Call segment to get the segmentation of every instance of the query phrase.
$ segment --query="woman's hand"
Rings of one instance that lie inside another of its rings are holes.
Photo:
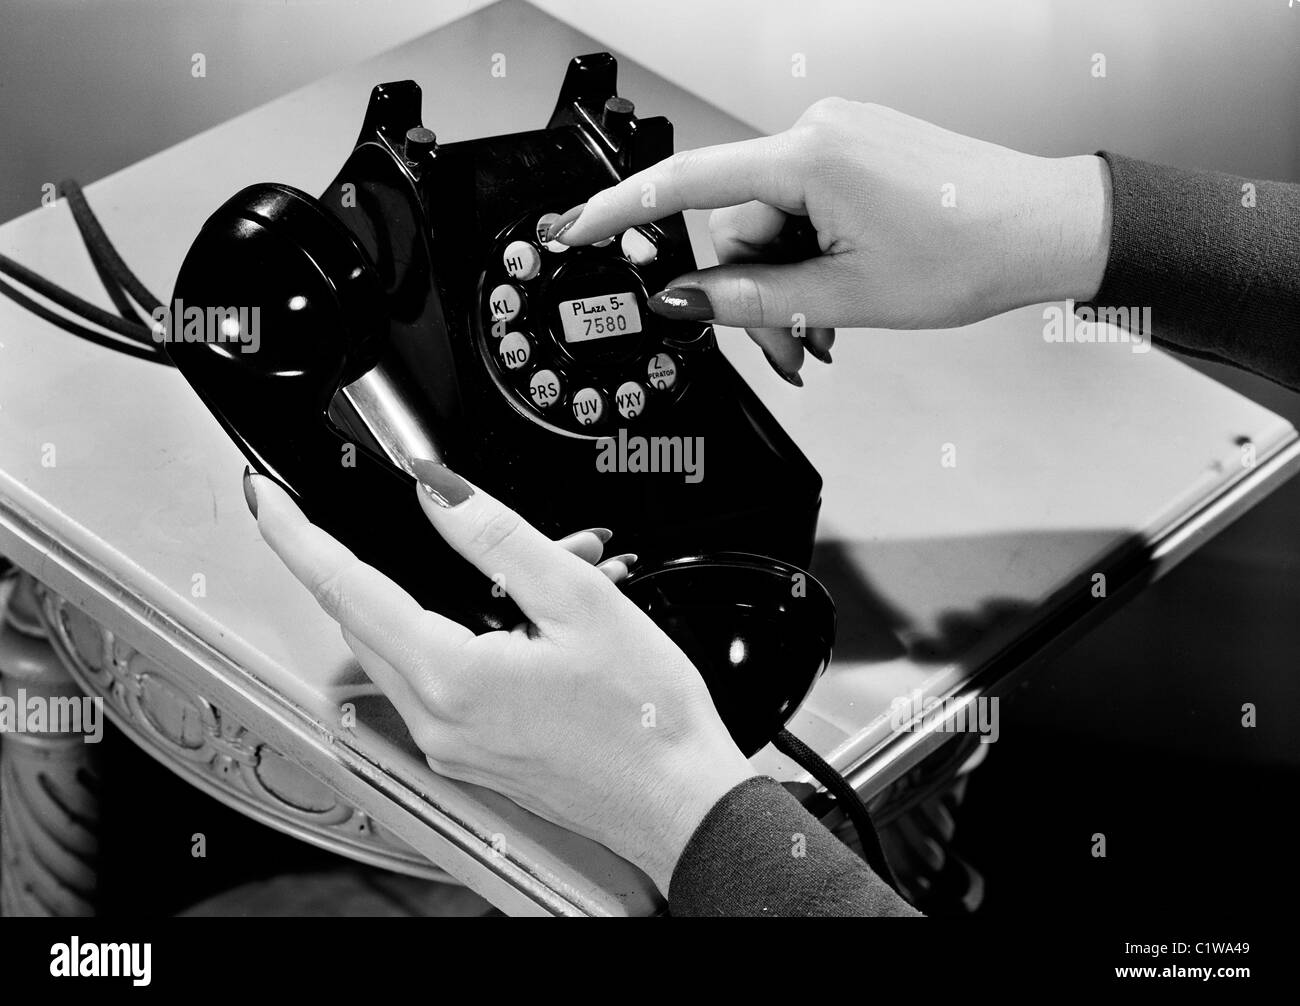
[[[551,232],[563,243],[580,246],[688,208],[713,209],[710,226],[720,265],[678,277],[649,303],[658,314],[745,327],[787,380],[797,375],[805,347],[826,361],[834,325],[906,329],[960,326],[1024,305],[1065,298],[1089,300],[1101,284],[1109,243],[1109,172],[1099,157],[1040,158],[964,136],[878,105],[829,98],[813,105],[783,134],[714,147],[683,151],[600,192],[556,221]],[[813,257],[791,264],[771,264],[791,217],[806,217],[817,235]]]
[[[702,817],[729,789],[754,774],[718,717],[703,681],[685,655],[610,581],[626,571],[620,560],[595,568],[602,542],[587,533],[554,543],[508,508],[439,464],[420,461],[418,498],[433,525],[453,548],[505,589],[529,621],[514,630],[480,635],[422,607],[387,576],[361,562],[324,531],[310,524],[285,492],[266,477],[247,476],[260,533],[342,629],[344,638],[369,676],[391,699],[432,768],[441,774],[496,790],[536,814],[600,842],[644,870],[666,896],[676,861]]]

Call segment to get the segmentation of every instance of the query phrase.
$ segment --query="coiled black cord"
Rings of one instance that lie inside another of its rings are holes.
[[[110,241],[85,198],[80,186],[74,179],[66,179],[59,184],[58,191],[67,199],[84,242],[111,296],[125,317],[132,317],[130,303],[124,298],[128,293],[150,317],[163,305],[144,285],[126,264]]]
[[[118,311],[118,316],[75,295],[6,255],[0,254],[0,272],[72,315],[100,328],[91,328],[63,315],[14,286],[0,279],[0,293],[39,317],[72,334],[98,345],[133,357],[168,366],[170,361],[154,338],[153,326],[143,320],[140,311],[151,318],[163,306],[121,259],[87,202],[79,184],[74,179],[66,179],[58,185],[58,192],[66,198],[95,269]]]
[[[786,729],[782,729],[772,740],[773,746],[806,770],[832,794],[843,813],[852,821],[859,837],[863,858],[872,869],[895,890],[899,892],[899,882],[886,857],[866,806],[853,788],[841,774],[826,762],[810,747]]]

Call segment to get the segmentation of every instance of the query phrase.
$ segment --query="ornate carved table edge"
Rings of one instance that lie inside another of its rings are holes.
[[[340,797],[332,788],[248,729],[232,711],[223,708],[178,675],[133,648],[30,574],[21,573],[13,595],[26,595],[35,603],[9,606],[5,624],[29,640],[43,639],[74,683],[89,696],[102,698],[105,715],[135,743],[186,781],[248,817],[343,856],[378,867],[426,879],[458,882],[373,820]],[[19,907],[26,914],[86,914],[93,904],[87,896],[78,902]],[[12,867],[11,858],[1,845],[7,873]],[[50,835],[48,846],[60,837]]]

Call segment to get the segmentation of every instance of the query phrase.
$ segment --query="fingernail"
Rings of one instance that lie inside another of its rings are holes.
[[[621,562],[626,567],[630,569],[638,560],[638,555],[635,553],[625,553],[611,558],[602,563],[602,565],[608,562]]]
[[[613,535],[612,530],[601,527],[586,529],[586,532],[595,535],[600,541],[602,545],[607,544],[611,539]]]
[[[243,477],[243,492],[247,507],[256,520],[257,515],[257,504],[256,491],[252,481],[252,476],[251,467],[246,465]]]
[[[556,239],[574,223],[581,214],[585,206],[585,202],[570,209],[551,222],[544,240],[548,242]]]
[[[824,364],[832,364],[833,360],[829,350],[823,350],[819,349],[809,342],[804,344],[809,353]]]
[[[452,508],[464,502],[474,494],[474,489],[469,483],[444,465],[426,459],[413,459],[412,468],[419,482],[421,490],[437,505],[444,508]]]
[[[797,372],[788,372],[783,369],[772,356],[765,352],[764,355],[772,369],[784,380],[788,383],[796,387],[803,387],[803,383],[802,379]]]
[[[649,299],[648,305],[651,311],[661,316],[676,320],[699,321],[713,320],[714,311],[707,295],[703,290],[695,287],[682,286],[669,288],[661,291]]]

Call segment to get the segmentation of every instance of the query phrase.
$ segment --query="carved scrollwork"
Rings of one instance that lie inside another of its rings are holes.
[[[250,731],[228,710],[222,709],[159,664],[136,651],[50,589],[37,584],[41,615],[52,645],[73,678],[90,694],[103,696],[108,714],[132,739],[174,771],[242,813],[332,851],[385,868],[430,879],[452,879],[369,818],[339,798],[333,790]]]

